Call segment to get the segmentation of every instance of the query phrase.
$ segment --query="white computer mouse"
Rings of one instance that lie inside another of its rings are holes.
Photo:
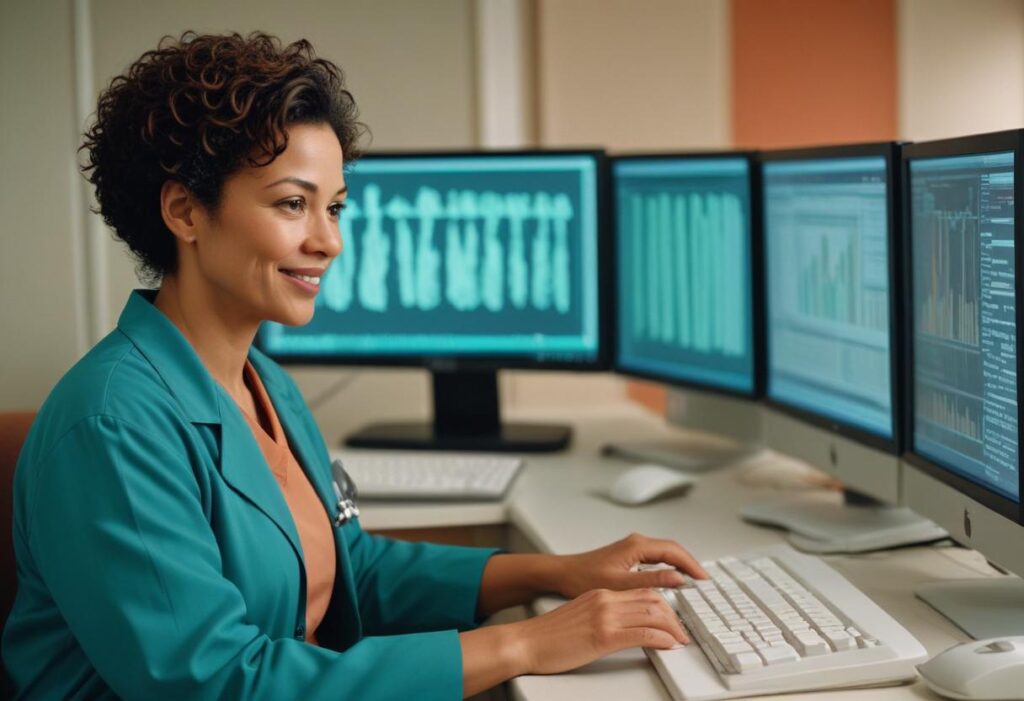
[[[648,503],[656,499],[680,494],[695,483],[695,478],[679,471],[658,464],[640,464],[631,468],[617,479],[610,488],[609,495],[612,501],[623,505],[634,506]]]
[[[969,642],[953,646],[917,667],[926,684],[936,693],[949,698],[976,701],[997,701],[1024,698],[1024,636],[1010,636]]]

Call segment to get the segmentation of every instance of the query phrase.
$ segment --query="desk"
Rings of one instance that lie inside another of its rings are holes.
[[[511,549],[528,549],[553,553],[571,553],[598,547],[636,531],[652,536],[677,539],[700,559],[719,557],[782,541],[781,533],[744,524],[736,515],[742,503],[786,496],[777,489],[749,486],[736,480],[742,466],[733,466],[706,474],[687,495],[640,508],[617,507],[602,496],[609,486],[629,465],[618,459],[600,457],[600,447],[614,440],[656,440],[685,434],[638,407],[625,404],[571,412],[576,434],[569,452],[531,457],[503,505],[432,505],[361,504],[363,527],[376,529],[509,524]],[[899,620],[933,654],[969,638],[911,593],[916,584],[935,580],[990,576],[996,574],[978,553],[953,547],[922,547],[858,556],[827,557],[827,561]],[[519,677],[508,684],[513,698],[529,701],[552,701],[559,699],[666,701],[672,700],[641,650],[624,651],[565,675]],[[850,701],[938,698],[919,682],[899,687],[832,692],[828,695]],[[808,497],[839,502],[837,493],[817,492]],[[772,697],[808,701],[807,693]],[[548,421],[566,421],[566,414],[550,413]],[[534,412],[529,418],[544,420]]]

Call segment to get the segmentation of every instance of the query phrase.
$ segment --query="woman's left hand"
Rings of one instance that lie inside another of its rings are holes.
[[[677,587],[684,583],[683,573],[695,578],[708,578],[707,574],[693,556],[679,544],[672,540],[651,538],[635,533],[623,539],[595,550],[559,558],[559,593],[566,598],[572,599],[592,589],[626,590],[649,587]],[[668,569],[636,571],[637,564],[667,563],[676,569]]]

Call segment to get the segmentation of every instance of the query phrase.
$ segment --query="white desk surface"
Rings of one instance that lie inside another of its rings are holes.
[[[776,531],[747,525],[736,515],[742,503],[791,496],[797,493],[769,487],[753,487],[736,479],[744,468],[741,464],[705,474],[687,495],[645,506],[629,508],[615,505],[602,496],[614,479],[631,465],[619,459],[601,457],[600,448],[609,441],[640,441],[687,435],[638,407],[625,404],[543,416],[531,412],[531,420],[570,421],[576,426],[571,450],[559,454],[527,456],[527,464],[503,504],[432,504],[412,505],[363,503],[361,507],[363,527],[374,529],[511,523],[542,552],[571,553],[602,546],[635,531],[654,537],[674,538],[703,560],[780,542],[782,536]],[[828,557],[827,561],[899,620],[933,655],[968,637],[912,594],[913,587],[922,582],[996,575],[978,553],[951,547],[920,547],[859,556]],[[509,683],[513,697],[530,701],[570,699],[646,701],[671,699],[641,650],[624,651],[565,675],[519,677]],[[899,687],[828,692],[827,696],[853,701],[938,698],[919,682]],[[809,498],[838,501],[838,494],[821,491],[803,493]],[[821,692],[774,697],[780,699],[807,699],[827,695]]]

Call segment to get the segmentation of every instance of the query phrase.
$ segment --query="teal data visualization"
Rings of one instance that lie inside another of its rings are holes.
[[[752,348],[750,180],[749,163],[746,157],[620,158],[613,163],[613,181],[615,190],[618,311],[617,366],[626,371],[745,393],[754,390],[754,365]]]
[[[764,163],[765,246],[767,262],[768,393],[769,397],[890,439],[893,435],[889,277],[890,273],[889,222],[885,158],[880,156],[781,160]]]
[[[968,479],[1019,502],[1019,469],[1015,292],[1014,187],[1014,152],[913,159],[909,163],[913,291],[913,396],[914,408],[913,437],[915,450]]]
[[[313,320],[305,327],[290,328],[267,324],[261,335],[264,346],[273,354],[346,356],[509,355],[556,361],[587,360],[597,356],[599,339],[597,155],[553,153],[549,154],[367,156],[355,164],[345,178],[349,192],[339,226],[345,249],[323,277]]]

